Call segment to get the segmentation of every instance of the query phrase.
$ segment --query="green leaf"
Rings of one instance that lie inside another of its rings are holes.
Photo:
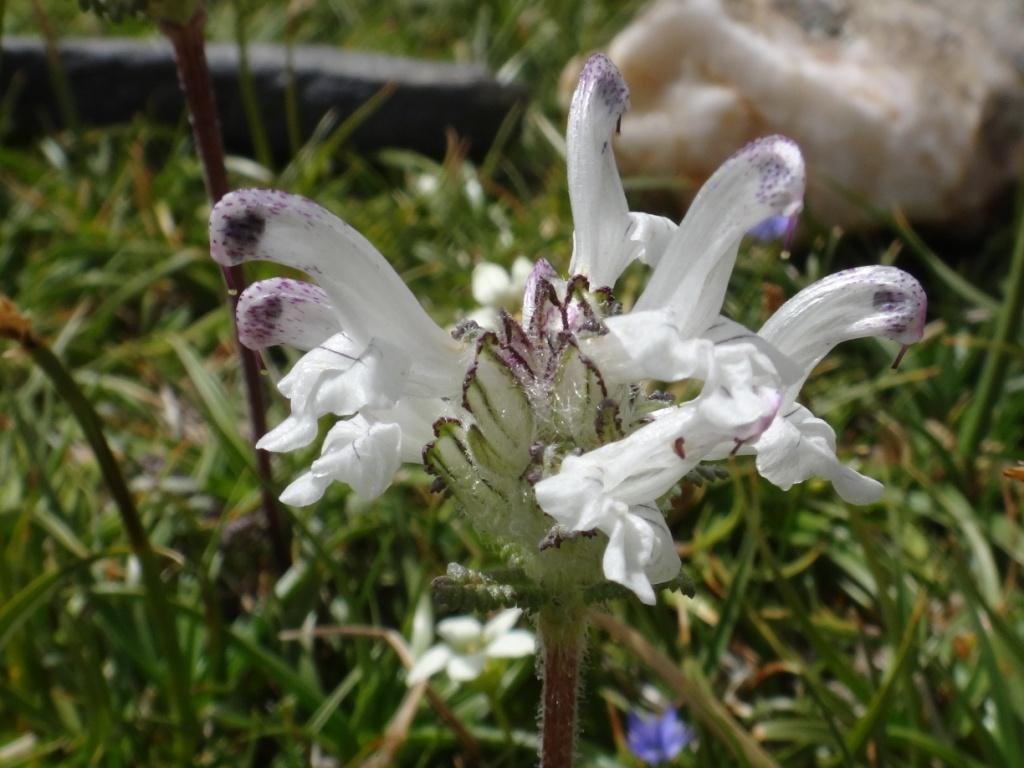
[[[207,370],[202,361],[182,337],[175,335],[168,335],[168,340],[180,359],[199,396],[208,420],[220,439],[221,443],[237,467],[248,467],[254,477],[258,477],[254,464],[254,453],[242,437],[238,428],[239,418],[234,405],[237,401],[231,398],[219,380]]]
[[[910,659],[910,653],[914,646],[914,638],[928,601],[928,594],[922,591],[908,622],[893,660],[886,671],[881,684],[874,693],[863,716],[854,724],[847,737],[847,748],[851,754],[857,754],[865,745],[872,731],[887,711],[892,694],[896,688],[895,683],[900,679],[903,669]]]
[[[108,552],[79,560],[61,568],[51,569],[40,574],[0,607],[0,650],[4,647],[14,634],[34,613],[47,606],[50,598],[54,591],[79,569],[103,557],[109,557],[112,553]]]

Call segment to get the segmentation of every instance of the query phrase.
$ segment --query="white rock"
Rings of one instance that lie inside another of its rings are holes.
[[[778,132],[797,140],[806,155],[810,175],[808,205],[825,223],[857,228],[871,219],[850,195],[884,211],[897,207],[918,222],[951,222],[977,212],[1024,167],[1024,4],[1012,0],[658,0],[612,41],[608,51],[630,84],[632,108],[624,120],[615,153],[624,173],[683,177],[699,184],[730,154],[755,136]]]

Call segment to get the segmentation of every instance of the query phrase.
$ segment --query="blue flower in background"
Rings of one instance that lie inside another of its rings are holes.
[[[791,229],[795,224],[795,216],[778,215],[770,217],[753,227],[748,231],[748,235],[763,242],[768,242],[777,240],[786,235],[787,241],[791,233]]]
[[[646,763],[657,764],[670,761],[693,740],[694,734],[691,728],[679,720],[677,712],[674,708],[668,708],[663,714],[645,717],[632,710],[628,716],[628,746],[631,752]]]

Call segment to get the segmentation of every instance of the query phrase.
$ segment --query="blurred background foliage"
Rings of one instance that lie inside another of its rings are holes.
[[[837,429],[844,459],[888,485],[883,502],[863,509],[844,505],[825,483],[810,482],[784,494],[758,479],[748,458],[729,462],[730,479],[707,487],[684,486],[671,500],[666,514],[699,592],[693,601],[670,593],[656,610],[626,600],[605,609],[643,637],[626,643],[607,620],[591,632],[582,709],[582,765],[636,765],[623,743],[624,713],[653,685],[696,723],[698,741],[675,759],[680,766],[734,765],[728,743],[735,728],[750,732],[780,766],[1024,766],[1024,609],[1019,573],[1024,557],[1019,510],[1024,484],[1003,476],[1024,445],[1024,352],[1019,335],[1003,346],[989,343],[1014,247],[1022,247],[1022,215],[1010,212],[978,241],[917,234],[899,220],[881,216],[876,234],[852,237],[816,223],[811,210],[805,238],[791,257],[768,245],[743,248],[725,312],[756,327],[782,299],[826,273],[858,263],[894,263],[925,281],[931,304],[927,334],[894,372],[891,345],[852,342],[829,357],[807,384],[802,400]],[[399,739],[389,727],[407,692],[395,648],[373,635],[312,639],[313,625],[394,627],[416,653],[433,641],[429,583],[452,561],[483,568],[497,562],[418,468],[404,468],[396,488],[367,506],[336,485],[314,508],[289,510],[295,563],[286,574],[275,573],[257,514],[259,499],[240,398],[241,384],[219,275],[206,250],[207,201],[185,121],[168,128],[139,119],[119,127],[62,131],[23,145],[0,144],[0,291],[12,297],[70,368],[102,417],[161,562],[201,734],[193,765],[369,765],[382,756],[397,765],[523,765],[534,760],[538,684],[528,658],[461,689],[440,678],[433,685],[451,720],[423,702]],[[312,42],[479,63],[528,86],[533,98],[518,135],[509,133],[475,166],[455,140],[441,162],[396,149],[356,156],[340,134],[314,137],[279,168],[232,156],[232,184],[279,187],[313,197],[354,225],[388,257],[439,322],[449,324],[471,308],[469,274],[480,259],[507,265],[520,254],[566,268],[572,244],[557,79],[569,58],[603,46],[640,2],[400,1],[212,2],[208,35],[217,40]],[[168,672],[143,610],[139,571],[92,455],[68,409],[24,353],[5,343],[0,373],[0,765],[170,765],[179,739],[166,707]],[[143,22],[102,23],[65,0],[1,3],[4,34],[152,34]],[[983,407],[991,424],[978,446],[957,446],[964,415],[985,361],[996,354],[1008,364],[1007,378]],[[633,209],[672,211],[678,180],[628,179]],[[282,483],[312,458],[299,452],[274,460]],[[275,351],[267,357],[269,381],[280,377],[295,355]],[[646,278],[637,267],[620,284],[620,297],[629,303]],[[272,424],[285,414],[280,398],[272,397]]]

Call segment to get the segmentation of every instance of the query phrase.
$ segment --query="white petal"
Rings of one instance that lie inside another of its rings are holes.
[[[649,605],[654,605],[656,601],[654,592],[644,569],[644,561],[649,558],[654,543],[652,530],[642,522],[637,522],[628,515],[624,515],[617,522],[610,534],[602,562],[604,575],[609,580],[620,584],[633,591],[642,602]]]
[[[745,442],[762,433],[773,423],[782,400],[782,395],[777,389],[761,387],[742,388],[732,391],[722,388],[714,389],[700,401],[701,416],[724,432],[728,432],[737,443]]]
[[[514,261],[510,270],[511,285],[514,291],[520,294],[525,288],[534,268],[534,264],[531,260],[524,256],[518,256]]]
[[[533,654],[536,649],[536,641],[534,635],[526,630],[512,630],[498,637],[489,643],[484,652],[488,658],[516,658]]]
[[[285,488],[280,497],[282,503],[292,506],[302,507],[310,505],[320,500],[330,482],[330,478],[314,476],[312,472],[305,472]]]
[[[715,344],[715,361],[722,361],[724,357],[734,353],[730,350],[737,347],[754,357],[752,359],[761,361],[757,366],[762,369],[773,369],[773,380],[787,386],[802,379],[804,375],[803,369],[766,339],[737,322],[720,315],[700,336]]]
[[[835,434],[831,427],[802,406],[795,406],[789,415],[779,417],[753,444],[757,457],[758,472],[768,480],[784,490],[813,476],[817,476],[829,479],[840,496],[849,503],[868,504],[878,500],[884,489],[881,484],[854,471],[839,461],[835,451],[836,443]]]
[[[353,358],[346,356],[329,340],[306,356],[321,353],[328,359],[329,368],[316,389],[313,407],[316,414],[331,413],[339,415],[351,414],[363,408],[384,408],[392,406],[402,394],[406,394],[412,388],[408,379],[410,360],[404,352],[381,339],[373,339],[368,346]]]
[[[921,339],[927,308],[927,299],[921,286],[912,276],[894,267],[871,266],[845,270],[828,276],[803,289],[776,311],[758,333],[801,367],[804,378],[837,343],[868,336],[880,336],[908,345]]]
[[[657,265],[679,226],[669,218],[651,214],[638,212],[630,212],[629,217],[631,224],[627,235],[631,251],[630,260],[637,259],[653,267]]]
[[[445,667],[452,658],[452,651],[444,644],[438,644],[427,650],[415,663],[408,673],[406,680],[408,685],[412,686],[429,678]]]
[[[702,417],[720,431],[730,434],[733,439],[742,442],[759,434],[771,424],[780,406],[782,399],[780,378],[770,357],[762,352],[759,346],[744,340],[715,345],[713,352],[713,362],[702,395],[696,402]]]
[[[386,408],[394,404],[406,386],[409,360],[404,352],[382,340],[375,339],[365,347],[356,343],[345,334],[339,333],[331,337],[304,355],[278,384],[278,389],[290,400],[293,416],[303,414],[318,417],[326,413],[349,415],[363,408]]]
[[[452,402],[434,398],[403,397],[392,407],[385,409],[365,409],[361,412],[374,421],[396,424],[401,430],[400,454],[402,463],[421,463],[423,447],[434,440],[433,424],[439,419],[446,417],[456,418],[456,408]]]
[[[678,323],[673,310],[654,310],[609,317],[604,320],[608,333],[583,339],[580,343],[580,350],[598,367],[607,384],[626,383],[646,379],[669,382],[692,378],[705,378],[710,365],[712,343],[705,339],[682,336],[678,330]]]
[[[629,107],[629,92],[620,72],[604,54],[593,54],[585,64],[570,107],[567,134],[567,165],[570,200],[574,224],[574,249],[569,273],[587,276],[593,289],[612,285],[628,262],[627,231],[630,226],[627,204],[613,154],[612,138],[621,117]]]
[[[724,441],[742,439],[708,421],[701,413],[698,399],[682,405],[657,411],[653,422],[640,428],[624,438],[581,455],[565,457],[558,473],[537,483],[534,487],[537,502],[546,512],[562,522],[586,515],[591,517],[594,525],[605,527],[609,518],[621,513],[622,507],[649,503],[670,490],[708,452]],[[572,528],[583,529],[579,522]]]
[[[248,189],[232,192],[222,198],[213,209],[210,220],[211,256],[221,264],[234,265],[253,260],[268,260],[299,269],[312,276],[330,296],[345,329],[354,338],[364,342],[385,332],[389,340],[406,350],[415,352],[424,363],[440,368],[454,365],[460,359],[460,349],[453,339],[432,321],[387,261],[365,238],[340,219],[306,198],[277,191]]]
[[[449,661],[447,665],[446,672],[451,679],[458,682],[464,682],[476,679],[482,673],[486,660],[483,652],[465,656],[454,655]]]
[[[647,560],[644,564],[644,571],[651,584],[658,584],[672,580],[679,574],[681,563],[674,539],[662,513],[655,505],[639,505],[631,509],[632,514],[646,522],[652,529],[654,536],[653,546]]]
[[[482,635],[482,626],[478,620],[469,616],[457,616],[444,619],[437,624],[437,634],[455,650],[466,647],[470,644],[479,641]]]
[[[314,441],[318,434],[317,419],[311,415],[299,413],[288,417],[277,426],[261,437],[256,444],[257,449],[273,452],[288,452],[308,445]]]
[[[492,641],[510,631],[522,615],[522,610],[517,608],[509,608],[500,612],[493,617],[484,625],[482,637],[485,642]]]
[[[241,295],[236,309],[239,337],[242,344],[251,349],[260,349],[272,345],[285,344],[304,350],[310,349],[342,330],[337,313],[326,292],[313,284],[285,278],[275,278],[250,284]]]
[[[339,422],[332,428],[325,439],[321,456],[311,466],[311,475],[322,481],[336,481],[348,484],[363,500],[372,500],[381,494],[389,485],[401,462],[400,446],[401,431],[397,424],[381,423],[371,423],[360,414],[350,419]]]
[[[365,345],[356,342],[345,333],[340,332],[323,341],[300,358],[288,373],[278,383],[278,390],[291,401],[293,410],[310,410],[309,405],[314,401],[315,392],[324,376],[343,373],[353,367],[365,350]]]
[[[510,275],[504,268],[499,265],[489,262],[481,262],[474,267],[471,282],[473,298],[480,304],[487,307],[502,307],[507,300],[511,285]]]
[[[618,507],[625,505],[612,499],[606,492],[602,469],[598,464],[583,457],[567,456],[563,461],[559,472],[537,483],[534,488],[536,500],[545,512],[570,531],[586,531],[611,525],[610,521],[619,513]]]
[[[636,303],[636,311],[670,307],[677,311],[683,336],[695,335],[711,323],[720,310],[740,242],[750,228],[772,215],[791,215],[800,209],[805,183],[804,161],[795,143],[779,136],[770,136],[749,144],[722,165],[700,190],[657,264],[645,290]]]

